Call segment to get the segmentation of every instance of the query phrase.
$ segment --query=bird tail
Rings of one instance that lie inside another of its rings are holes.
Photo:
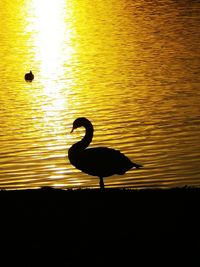
[[[139,169],[143,167],[142,165],[135,163],[134,163],[133,167],[136,167],[134,168]]]

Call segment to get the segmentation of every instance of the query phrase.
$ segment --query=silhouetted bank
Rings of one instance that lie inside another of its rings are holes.
[[[24,240],[25,244],[31,240],[32,244],[44,244],[52,250],[57,249],[66,251],[66,246],[75,252],[79,246],[79,251],[90,251],[90,258],[92,255],[102,263],[103,255],[117,255],[122,258],[127,257],[134,254],[138,257],[139,253],[150,253],[151,257],[155,251],[168,254],[171,249],[177,254],[177,249],[181,247],[181,251],[192,246],[195,248],[196,240],[199,244],[200,232],[200,221],[199,216],[200,192],[200,188],[149,189],[143,190],[111,189],[107,189],[104,191],[94,189],[70,190],[64,190],[47,188],[32,190],[0,191],[1,215],[0,225],[1,233],[1,240],[11,240],[12,244],[18,240]],[[127,251],[132,254],[127,256]],[[64,247],[60,244],[64,241]]]
[[[122,238],[133,237],[138,239],[157,238],[167,238],[171,235],[175,234],[180,236],[194,234],[196,224],[200,221],[196,216],[199,215],[200,193],[200,188],[152,189],[144,190],[108,189],[101,193],[98,189],[64,190],[48,188],[41,188],[43,189],[30,190],[0,191],[1,215],[1,221],[4,225],[1,229],[9,228],[9,232],[0,234],[12,238],[18,237],[23,238],[33,238],[37,237],[44,238],[78,238],[83,237],[92,238]]]

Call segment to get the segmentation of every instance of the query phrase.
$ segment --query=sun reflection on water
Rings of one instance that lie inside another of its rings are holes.
[[[29,3],[28,7],[30,11],[29,21],[26,28],[27,33],[31,33],[30,39],[32,43],[32,50],[29,54],[33,54],[34,60],[34,65],[35,79],[34,81],[35,87],[38,91],[37,95],[43,117],[44,124],[55,125],[54,122],[60,129],[59,125],[61,114],[64,110],[68,110],[68,104],[69,97],[72,91],[72,85],[74,82],[74,74],[71,65],[71,61],[75,51],[72,40],[74,36],[73,25],[71,15],[71,11],[65,0],[54,0],[50,1],[46,0],[32,0],[31,4]]]
[[[58,81],[62,80],[64,76],[64,68],[65,62],[69,61],[74,52],[74,48],[70,46],[70,41],[72,33],[72,28],[70,24],[70,19],[68,24],[65,20],[67,12],[66,5],[66,0],[47,1],[49,0],[33,0],[34,22],[34,30],[35,34],[34,38],[35,42],[35,53],[36,61],[40,62],[39,68],[40,76],[40,81],[43,85],[46,93],[51,92],[59,91],[62,87],[62,83],[58,83]]]
[[[74,143],[80,140],[84,134],[84,129],[70,135],[73,120],[78,116],[86,116],[94,123],[95,135],[91,146],[108,146],[118,149],[135,161],[146,167],[139,172],[131,171],[122,177],[111,177],[106,180],[107,186],[126,186],[145,187],[190,184],[199,184],[199,82],[197,73],[198,65],[198,36],[197,9],[191,9],[186,5],[173,5],[167,0],[153,6],[141,0],[131,1],[122,0],[108,1],[99,0],[94,3],[90,1],[64,0],[45,0],[15,1],[6,0],[0,1],[1,23],[1,44],[0,49],[1,61],[0,68],[1,78],[0,82],[1,126],[0,140],[1,144],[0,155],[0,184],[5,188],[33,188],[46,185],[62,187],[77,186],[98,186],[98,180],[73,168],[67,158],[67,149]],[[24,81],[24,73],[31,70],[36,76],[31,84]]]
[[[69,97],[72,91],[71,83],[73,84],[74,75],[71,66],[71,61],[75,51],[72,40],[73,36],[73,27],[70,10],[65,0],[54,0],[50,1],[46,0],[32,0],[27,7],[30,11],[31,15],[26,30],[30,37],[31,47],[30,56],[33,55],[34,65],[33,71],[35,75],[35,79],[33,84],[38,104],[38,114],[36,127],[46,141],[42,145],[46,155],[49,165],[46,164],[49,179],[64,179],[67,170],[63,168],[63,163],[66,165],[64,145],[66,146],[66,122],[63,118],[69,109]],[[52,158],[57,162],[51,162]]]

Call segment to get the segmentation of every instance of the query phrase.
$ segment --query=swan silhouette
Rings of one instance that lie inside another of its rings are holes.
[[[28,74],[27,72],[24,77],[26,81],[32,82],[32,80],[34,79],[34,75],[31,70]]]
[[[86,131],[85,135],[82,140],[74,144],[69,148],[68,152],[68,156],[70,163],[78,169],[90,175],[99,177],[100,181],[100,189],[104,189],[104,183],[103,178],[106,177],[111,176],[115,174],[122,175],[127,171],[133,168],[139,169],[142,165],[134,163],[126,156],[119,151],[111,148],[105,147],[87,148],[91,142],[93,137],[93,131],[94,131],[92,123],[86,118],[82,117],[76,119],[73,123],[73,127],[71,133],[76,129],[83,126]]]

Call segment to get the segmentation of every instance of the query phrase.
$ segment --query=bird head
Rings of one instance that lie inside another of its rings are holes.
[[[73,123],[73,126],[71,132],[71,133],[76,129],[80,127],[89,125],[90,124],[91,125],[90,121],[87,119],[83,117],[81,117],[77,118]]]

